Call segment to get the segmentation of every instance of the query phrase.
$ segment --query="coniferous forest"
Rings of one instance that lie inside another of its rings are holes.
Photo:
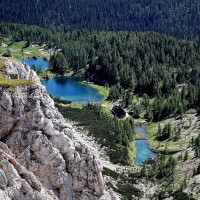
[[[42,44],[47,44],[49,47],[54,49],[50,59],[51,69],[54,73],[63,74],[68,70],[79,71],[88,79],[102,85],[109,85],[111,88],[109,96],[110,100],[122,99],[125,107],[132,107],[136,115],[140,106],[144,107],[146,111],[146,118],[154,121],[158,121],[170,115],[182,115],[190,108],[198,108],[200,97],[199,89],[200,85],[199,79],[200,75],[200,47],[198,43],[182,40],[178,40],[173,37],[153,32],[140,32],[136,33],[130,32],[105,32],[73,30],[66,33],[59,33],[55,34],[55,31],[33,26],[31,28],[24,25],[1,23],[0,30],[2,34],[12,36],[14,40],[28,40]],[[134,105],[132,102],[132,95],[144,96],[144,102],[140,105]],[[154,98],[153,104],[149,99]]]
[[[16,0],[1,0],[0,5],[0,20],[10,22],[21,23],[31,25],[37,25],[52,28],[59,30],[66,31],[70,29],[82,29],[114,31],[154,31],[173,35],[179,38],[188,39],[199,41],[200,29],[199,27],[200,23],[200,18],[199,14],[200,8],[200,2],[192,0],[169,0],[165,1],[161,0],[108,0],[106,1],[96,0],[30,0],[22,1]]]

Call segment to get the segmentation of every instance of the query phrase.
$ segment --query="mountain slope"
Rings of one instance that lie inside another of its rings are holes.
[[[20,23],[43,26],[65,30],[76,28],[100,30],[109,30],[146,31],[158,31],[158,32],[171,34],[175,36],[183,38],[199,40],[200,22],[200,18],[199,14],[200,8],[200,4],[198,1],[188,0],[170,0],[166,1],[160,0],[109,0],[105,1],[97,0],[94,1],[90,0],[73,1],[75,0],[28,0],[24,1],[14,0],[1,0],[0,5],[0,17],[1,21]]]
[[[1,199],[61,199],[65,200],[78,199],[112,199],[106,190],[101,173],[101,169],[94,155],[88,147],[75,139],[72,134],[76,131],[70,125],[66,123],[64,119],[54,106],[53,100],[49,97],[44,88],[40,83],[39,79],[35,73],[27,65],[1,58],[1,79],[5,79],[9,83],[12,79],[25,80],[34,80],[35,83],[22,85],[18,84],[12,86],[0,83],[0,136],[1,140],[0,145],[1,154],[0,161],[0,183],[1,187],[0,191]]]

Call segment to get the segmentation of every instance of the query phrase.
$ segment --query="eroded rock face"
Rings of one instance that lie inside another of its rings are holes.
[[[65,120],[55,107],[53,101],[46,92],[45,88],[41,84],[35,72],[31,70],[26,64],[15,62],[2,58],[0,58],[6,65],[3,72],[6,78],[25,79],[32,79],[36,81],[34,84],[26,86],[17,86],[14,92],[10,92],[5,88],[0,86],[0,178],[0,199],[37,199],[84,200],[89,199],[93,200],[98,199],[116,199],[105,191],[106,190],[101,173],[101,169],[95,157],[87,146],[74,139],[73,134],[75,130]]]

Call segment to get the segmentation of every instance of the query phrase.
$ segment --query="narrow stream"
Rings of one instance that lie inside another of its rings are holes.
[[[153,159],[157,157],[156,154],[151,151],[148,145],[148,143],[146,139],[138,139],[140,140],[135,140],[136,155],[135,162],[140,165],[146,160],[149,160],[147,159],[151,158]],[[148,134],[146,130],[146,126],[135,126],[135,130],[134,128],[135,133],[140,134],[143,138],[147,138],[148,136]]]

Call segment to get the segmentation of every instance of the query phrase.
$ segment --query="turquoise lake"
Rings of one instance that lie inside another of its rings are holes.
[[[152,159],[156,158],[156,154],[151,151],[148,145],[147,140],[140,139],[142,140],[135,140],[136,155],[135,162],[140,165],[144,163],[143,162],[149,159],[149,158],[153,158]],[[139,134],[143,137],[148,137],[148,133],[147,133],[145,125],[144,127],[140,126],[135,126],[135,133]]]
[[[46,59],[42,58],[36,58],[38,59],[30,58],[19,58],[16,60],[27,63],[31,68],[34,64],[36,66],[36,70],[37,69],[41,68],[43,70],[47,69],[49,67],[49,63]]]
[[[104,98],[103,97],[97,90],[93,88],[88,85],[82,83],[83,79],[79,78],[69,77],[54,77],[56,78],[51,78],[48,80],[43,80],[42,83],[45,86],[48,93],[55,97],[56,96],[60,97],[62,99],[66,100],[70,100],[73,102],[79,102],[83,103],[90,102],[98,102],[102,100]]]
[[[51,78],[48,80],[43,80],[41,83],[45,86],[48,93],[55,97],[59,97],[62,99],[66,100],[70,100],[73,102],[85,103],[88,102],[98,102],[102,100],[103,96],[95,89],[86,84],[82,84],[83,79],[82,78],[64,77],[54,77],[56,78]],[[36,68],[37,69],[42,68],[42,70],[48,69],[49,65],[48,61],[42,58],[32,59],[34,58],[25,58],[23,59],[18,59],[19,61],[27,63],[30,67],[35,64]]]

